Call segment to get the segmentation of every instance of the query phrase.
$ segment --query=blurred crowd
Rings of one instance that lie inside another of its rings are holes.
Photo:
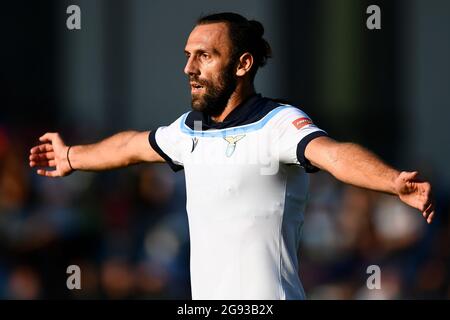
[[[442,186],[433,179],[437,204],[437,215],[432,224],[428,225],[420,212],[404,204],[393,196],[342,184],[326,173],[320,172],[311,177],[310,202],[306,214],[303,237],[300,252],[301,277],[310,299],[450,299],[450,243],[449,202]],[[369,289],[370,277],[373,273],[369,266],[379,267],[381,278],[381,289]]]
[[[189,270],[189,235],[185,204],[184,176],[182,172],[174,174],[165,164],[153,165],[143,164],[113,171],[95,173],[77,172],[65,178],[52,179],[38,176],[28,165],[28,151],[35,141],[30,133],[14,131],[0,126],[0,299],[190,299]],[[385,299],[450,298],[450,270],[449,245],[450,241],[449,203],[445,187],[438,182],[435,188],[438,212],[433,225],[427,225],[419,212],[404,205],[392,196],[344,185],[324,172],[311,175],[310,201],[306,213],[300,252],[300,275],[309,299]],[[81,290],[70,290],[66,287],[67,269],[71,265],[78,265],[81,270]],[[381,274],[381,290],[369,290],[366,284],[369,274],[366,269],[372,265],[380,266]]]
[[[39,176],[28,165],[28,151],[37,140],[31,141],[31,137],[20,139],[0,127],[0,299],[68,299],[72,298],[91,299],[142,299],[159,298],[175,299],[190,297],[189,276],[189,239],[185,206],[184,182],[182,174],[176,175],[164,164],[135,166],[124,169],[99,173],[77,172],[65,178],[51,179]],[[66,272],[69,265],[78,265],[81,270],[81,290],[67,290],[66,281],[69,276]]]

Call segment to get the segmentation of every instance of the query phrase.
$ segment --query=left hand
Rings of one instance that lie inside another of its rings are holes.
[[[421,211],[423,216],[427,221],[429,223],[431,223],[435,213],[435,207],[434,202],[432,198],[431,187],[430,183],[418,179],[418,171],[412,172],[401,172],[395,180],[395,189],[400,199],[405,203]]]

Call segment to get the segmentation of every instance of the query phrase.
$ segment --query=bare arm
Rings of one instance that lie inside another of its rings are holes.
[[[116,134],[97,143],[86,145],[79,145],[70,147],[66,145],[58,133],[46,133],[38,139],[44,143],[34,147],[30,150],[29,163],[31,167],[40,167],[37,171],[38,174],[51,177],[56,177],[65,176],[73,172],[72,168],[76,170],[91,170],[98,171],[124,167],[141,162],[164,162],[164,160],[153,150],[148,142],[149,131],[145,132],[129,131],[125,131]],[[42,168],[44,167],[55,167],[50,171]]]
[[[356,144],[350,143],[340,143],[328,137],[318,137],[310,142],[305,149],[305,157],[314,165],[329,172],[338,179],[346,183],[365,188],[397,195],[402,201],[411,206],[420,210],[430,224],[434,214],[434,205],[432,200],[430,183],[417,179],[418,172],[401,172],[389,166],[374,154],[366,149]]]

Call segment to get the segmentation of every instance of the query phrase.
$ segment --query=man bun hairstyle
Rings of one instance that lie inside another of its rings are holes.
[[[268,42],[263,38],[264,32],[264,27],[259,21],[253,20],[249,20],[238,14],[230,12],[223,12],[200,17],[197,21],[197,25],[202,25],[206,24],[223,22],[228,24],[229,34],[232,44],[232,58],[235,62],[240,56],[246,52],[252,54],[254,61],[253,65],[250,71],[252,78],[254,78],[258,69],[267,63],[267,59],[272,56],[272,51]]]

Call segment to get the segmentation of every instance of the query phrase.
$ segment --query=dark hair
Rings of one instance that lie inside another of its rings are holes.
[[[264,32],[264,28],[262,24],[255,20],[249,20],[238,14],[230,12],[223,12],[200,17],[197,21],[197,25],[223,22],[228,25],[229,34],[232,44],[232,59],[235,60],[239,58],[243,53],[248,52],[253,55],[254,63],[250,72],[253,79],[259,67],[263,67],[272,54],[271,48],[267,41],[263,38]]]

